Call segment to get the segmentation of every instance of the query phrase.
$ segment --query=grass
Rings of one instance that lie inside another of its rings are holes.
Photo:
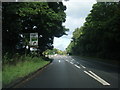
[[[0,68],[0,90],[1,90],[2,86],[2,72]]]
[[[0,69],[0,84],[2,81],[2,71]]]
[[[42,58],[38,57],[40,58],[36,57],[33,58],[29,57],[25,57],[24,59],[26,60],[22,62],[19,62],[15,65],[11,65],[7,64],[5,65],[4,66],[2,73],[2,80],[3,86],[6,85],[10,84],[10,83],[15,81],[15,80],[23,77],[26,76],[31,73],[35,71],[49,63],[49,61],[44,61]]]

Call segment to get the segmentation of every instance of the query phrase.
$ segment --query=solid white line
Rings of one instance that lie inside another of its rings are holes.
[[[80,68],[80,67],[75,64],[76,67],[79,68]]]
[[[104,85],[110,85],[110,84],[101,78],[91,71],[89,71],[92,75],[93,73],[93,75],[104,83],[106,84]]]
[[[104,85],[111,85],[107,83],[102,81],[103,80],[99,79],[86,71],[84,71],[84,72],[99,82]]]

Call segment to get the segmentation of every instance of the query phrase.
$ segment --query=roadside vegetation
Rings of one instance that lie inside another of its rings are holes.
[[[51,61],[45,61],[43,58],[39,57],[31,57],[30,55],[24,56],[20,56],[18,59],[18,53],[16,57],[17,58],[11,58],[13,59],[6,58],[8,59],[4,60],[4,57],[3,60],[5,61],[9,61],[10,62],[2,62],[4,63],[3,66],[2,77],[3,75],[2,80],[3,86],[7,85],[15,81],[24,77],[37,70],[49,63]]]
[[[60,37],[64,35],[66,35],[66,31],[69,31],[62,24],[66,19],[66,14],[64,11],[66,10],[66,6],[64,6],[62,2],[17,2],[3,2],[2,5],[2,65],[3,85],[7,85],[14,81],[27,75],[33,72],[42,67],[50,62],[50,61],[47,57],[46,59],[42,53],[48,49],[52,50],[53,48],[53,43],[54,37]],[[31,45],[30,40],[30,34],[32,33],[36,33],[39,35],[38,36],[35,40],[35,37],[32,41],[38,40],[38,44],[36,45]]]
[[[2,85],[2,70],[0,70],[0,82]]]
[[[63,51],[55,48],[51,50],[49,49],[43,52],[43,55],[53,55],[57,54],[62,55],[66,55],[68,53],[65,51]]]
[[[72,54],[70,55],[75,55],[88,57],[101,58],[103,59],[120,61],[120,26],[120,2],[99,2],[95,4],[94,4],[91,11],[90,10],[90,14],[86,17],[86,21],[82,27],[78,28],[77,27],[73,33],[72,41],[66,49],[67,53]]]

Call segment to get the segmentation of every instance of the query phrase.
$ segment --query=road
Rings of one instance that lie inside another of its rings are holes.
[[[52,63],[45,68],[45,69],[41,71],[33,78],[19,85],[19,88],[118,88],[118,71],[118,67],[104,63],[86,61],[79,58],[79,57],[56,55],[57,56],[52,56],[50,57],[54,59]]]

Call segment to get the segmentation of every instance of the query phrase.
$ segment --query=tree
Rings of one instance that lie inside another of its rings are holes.
[[[74,54],[78,54],[84,56],[89,56],[102,58],[111,59],[117,59],[117,61],[120,57],[119,55],[120,53],[120,46],[119,48],[120,42],[120,35],[119,30],[120,22],[119,24],[120,16],[119,18],[120,12],[120,3],[114,2],[116,3],[106,2],[99,2],[95,4],[94,4],[90,14],[86,17],[86,21],[82,27],[75,30],[73,34],[73,42],[76,43],[72,45],[72,49],[70,44],[67,49],[68,50]]]
[[[16,47],[17,43],[24,42],[23,39],[23,37],[21,37],[21,33],[24,36],[25,40],[29,41],[29,33],[32,33],[37,32],[39,36],[39,50],[40,54],[47,49],[52,49],[53,47],[53,41],[54,37],[61,37],[61,36],[66,34],[65,32],[69,30],[64,27],[63,25],[62,27],[62,23],[65,22],[66,15],[64,11],[67,8],[61,3],[63,2],[26,2],[12,3],[6,2],[8,3],[3,3],[3,17],[2,15],[3,23],[3,49],[4,47],[3,51],[8,51],[7,47],[8,49],[9,47],[10,51],[11,51],[11,47],[10,49],[9,46],[9,45],[13,47],[13,53],[16,49]]]
[[[62,55],[66,55],[66,52],[64,51],[58,50],[60,49],[53,48],[52,50],[48,49],[42,53],[45,55],[53,55],[57,54]]]

